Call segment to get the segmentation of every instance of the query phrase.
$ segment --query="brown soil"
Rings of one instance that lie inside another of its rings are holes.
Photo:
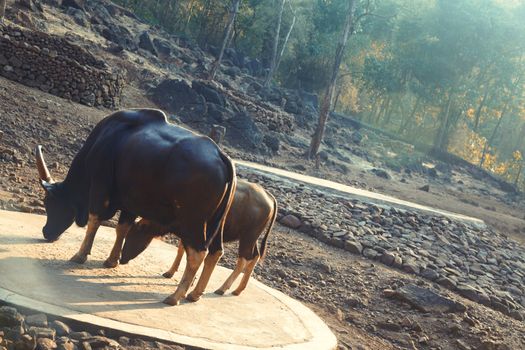
[[[324,319],[337,336],[342,348],[361,349],[388,349],[392,348],[423,349],[457,349],[457,338],[476,349],[486,339],[503,342],[513,350],[525,347],[525,325],[483,306],[458,297],[445,290],[441,290],[442,294],[459,300],[468,307],[467,314],[426,314],[415,310],[406,304],[383,297],[383,290],[409,283],[429,285],[427,281],[361,258],[278,225],[271,237],[269,252],[264,264],[256,269],[256,278],[304,302]],[[110,111],[85,107],[0,78],[0,124],[3,135],[0,139],[0,153],[16,150],[16,161],[3,162],[0,171],[0,203],[13,203],[13,209],[41,212],[42,192],[38,185],[31,152],[34,146],[39,143],[44,145],[53,176],[59,180],[64,177],[71,159],[94,124]],[[379,180],[369,175],[357,177],[361,183],[369,181],[371,187],[383,186],[385,192],[445,209],[479,217],[479,207],[466,205],[451,194],[425,193],[416,190],[406,191],[407,186],[417,187],[416,183],[400,186],[396,180]],[[125,91],[125,106],[152,105],[136,88],[128,87]],[[494,218],[504,218],[509,207],[496,200],[479,198],[496,207]],[[236,254],[227,251],[222,264],[232,266]],[[453,333],[450,327],[457,324]],[[443,198],[452,199],[446,203]],[[384,326],[391,323],[395,326]]]

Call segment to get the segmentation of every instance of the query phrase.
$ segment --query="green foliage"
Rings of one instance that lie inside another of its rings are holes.
[[[444,150],[448,149],[473,160],[486,148],[493,168],[512,158],[516,150],[525,155],[525,23],[525,1],[487,0],[356,0],[355,21],[338,82],[338,111],[360,111],[359,116],[367,122],[404,136],[409,141],[426,142]],[[342,28],[348,0],[287,0],[281,24],[281,41],[295,16],[296,21],[275,79],[281,85],[321,93],[327,85],[336,47]],[[133,10],[137,15],[169,32],[190,37],[202,45],[220,45],[232,0],[116,0],[121,4]],[[236,21],[231,46],[251,57],[258,58],[267,65],[271,54],[277,14],[280,0],[243,0]],[[455,145],[468,145],[469,153],[449,145],[451,139]],[[499,170],[512,168],[499,166]]]

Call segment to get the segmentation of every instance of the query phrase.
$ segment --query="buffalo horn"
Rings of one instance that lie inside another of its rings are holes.
[[[53,182],[53,181],[44,160],[42,152],[42,146],[38,145],[36,149],[36,155],[37,167],[40,179],[47,182]]]

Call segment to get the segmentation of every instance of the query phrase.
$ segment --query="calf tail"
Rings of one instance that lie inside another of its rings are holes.
[[[277,215],[278,207],[277,202],[274,196],[270,194],[268,194],[273,200],[274,207],[273,210],[269,223],[267,230],[261,242],[260,247],[260,258],[259,263],[262,264],[264,260],[266,253],[267,241],[269,234],[271,231],[274,225]]]
[[[218,220],[213,220],[213,224],[217,226],[209,228],[211,229],[207,232],[214,232],[210,237],[206,237],[206,243],[205,247],[207,249],[218,233],[221,233],[221,240],[222,238],[222,232],[224,228],[225,222],[233,201],[235,193],[237,183],[236,170],[232,160],[225,154],[221,150],[220,153],[221,157],[228,168],[228,176],[229,176],[227,189],[223,199],[218,208],[214,218],[218,218]]]

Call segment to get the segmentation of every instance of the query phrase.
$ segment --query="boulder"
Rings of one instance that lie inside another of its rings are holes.
[[[153,100],[161,106],[171,112],[176,113],[189,106],[198,104],[199,102],[198,94],[194,91],[186,81],[177,79],[166,79],[160,83],[157,87],[152,90],[153,95],[152,96]]]
[[[170,45],[168,41],[162,39],[154,38],[153,40],[153,44],[157,52],[165,56],[170,56],[172,51],[171,45]]]
[[[62,0],[61,5],[62,7],[66,8],[71,7],[76,8],[80,10],[85,10],[85,1],[83,0]]]
[[[195,91],[203,96],[206,101],[223,107],[225,106],[226,100],[222,93],[212,86],[202,81],[194,80],[192,83],[192,87]]]
[[[254,151],[260,149],[261,144],[263,137],[263,135],[255,123],[251,115],[246,112],[239,112],[227,121],[228,133],[226,136],[230,143],[235,146],[240,147],[248,151]]]
[[[148,32],[146,31],[145,31],[140,34],[139,39],[139,47],[149,52],[155,56],[158,56],[158,53],[152,40]]]
[[[284,216],[280,221],[281,224],[287,227],[289,227],[295,229],[300,227],[302,223],[301,220],[294,215],[290,214]]]

